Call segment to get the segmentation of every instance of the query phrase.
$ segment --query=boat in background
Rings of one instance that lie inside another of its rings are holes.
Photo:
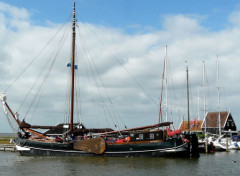
[[[235,150],[239,150],[240,148],[240,137],[239,135],[235,135],[231,137],[231,136],[224,134],[220,136],[217,138],[211,137],[207,138],[209,139],[209,143],[212,143],[214,147],[214,150],[217,151],[222,151]]]
[[[209,144],[213,144],[215,151],[224,151],[238,148],[238,145],[235,141],[235,146],[231,137],[232,133],[231,129],[228,129],[231,131],[226,131],[222,130],[223,126],[226,124],[231,123],[232,126],[233,124],[233,118],[231,122],[230,123],[228,119],[229,117],[230,111],[226,114],[228,114],[226,119],[222,118],[222,115],[220,109],[220,92],[219,75],[219,60],[217,55],[217,79],[218,105],[218,116],[217,121],[218,131],[218,135],[211,137],[208,138]]]
[[[240,150],[240,135],[234,135],[231,137],[230,144],[230,150]]]

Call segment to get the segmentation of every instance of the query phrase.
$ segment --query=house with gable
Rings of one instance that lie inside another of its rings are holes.
[[[190,132],[193,133],[202,133],[202,128],[201,130],[202,122],[204,121],[200,120],[196,120],[196,121],[191,127],[191,125],[193,122],[193,120],[189,122]],[[181,122],[179,129],[180,127],[181,131],[186,132],[188,132],[188,121],[184,120]]]
[[[201,128],[204,134],[205,130],[205,126],[206,128],[206,132],[208,133],[215,134],[219,134],[219,112],[207,112],[207,113],[203,121]],[[224,133],[233,133],[237,134],[237,128],[233,118],[230,112],[226,111],[222,112],[220,112],[220,118],[221,132]]]

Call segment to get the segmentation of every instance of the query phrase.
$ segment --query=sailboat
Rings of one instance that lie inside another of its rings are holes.
[[[163,122],[146,126],[120,130],[113,130],[108,128],[102,129],[88,129],[82,124],[78,124],[74,123],[74,115],[75,79],[75,61],[76,29],[76,15],[75,0],[73,5],[72,26],[72,37],[71,80],[71,84],[70,88],[71,96],[70,121],[69,124],[66,124],[54,126],[47,126],[31,125],[24,120],[20,120],[18,114],[14,112],[8,104],[6,96],[6,92],[2,93],[0,96],[5,114],[13,119],[18,124],[18,131],[17,136],[14,140],[17,150],[23,155],[34,155],[57,156],[170,156],[177,156],[181,155],[185,156],[189,156],[189,144],[185,141],[180,133],[169,134],[169,129],[173,122]],[[68,129],[59,137],[49,136],[36,129],[61,129],[66,125]],[[90,135],[85,135],[89,132]]]
[[[224,126],[227,122],[227,119],[223,117],[225,116],[229,116],[230,112],[221,112],[220,109],[220,93],[219,74],[219,64],[218,55],[217,58],[217,81],[218,99],[218,112],[213,112],[207,113],[204,121],[205,129],[205,133],[206,131],[206,126],[210,126],[213,124],[208,124],[206,123],[210,123],[209,118],[207,121],[208,114],[213,120],[214,118],[214,113],[215,113],[217,118],[214,119],[216,119],[214,125],[218,127],[218,134],[212,134],[210,133],[208,134],[209,136],[207,140],[209,145],[214,147],[214,151],[224,151],[232,149],[236,149],[238,148],[238,144],[233,142],[229,137],[228,133],[231,131],[224,131]],[[212,118],[211,116],[212,113]],[[227,115],[224,115],[225,114]],[[224,133],[225,132],[227,133]]]
[[[219,65],[218,56],[217,58],[217,82],[218,98],[218,129],[219,127],[218,132],[219,130],[218,138],[214,140],[209,140],[209,142],[212,142],[214,146],[216,152],[217,151],[224,151],[229,147],[228,140],[227,138],[222,138],[225,136],[223,135],[222,134],[222,128],[221,123],[220,106],[220,93],[219,76]]]

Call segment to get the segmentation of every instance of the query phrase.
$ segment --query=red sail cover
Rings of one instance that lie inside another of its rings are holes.
[[[171,130],[167,127],[166,130],[167,128],[167,135],[170,136],[176,135],[181,133],[181,129],[178,129],[173,131]]]

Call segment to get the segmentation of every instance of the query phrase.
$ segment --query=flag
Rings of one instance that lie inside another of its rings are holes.
[[[70,61],[67,65],[67,67],[71,67],[72,65],[72,63]],[[75,70],[78,70],[78,65],[76,65],[74,66]]]
[[[68,62],[67,67],[71,67],[71,63],[69,63]]]
[[[193,128],[197,120],[197,116],[190,124],[190,129]]]

